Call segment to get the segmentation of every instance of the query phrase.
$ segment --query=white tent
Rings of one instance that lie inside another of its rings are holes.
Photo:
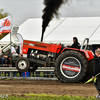
[[[73,37],[77,37],[78,38],[80,43],[82,43],[85,38],[90,38],[90,44],[100,44],[100,26],[99,28],[100,22],[100,17],[72,17],[68,18],[64,18],[56,19],[54,18],[49,24],[49,25],[46,30],[44,36],[44,42],[60,43],[71,44],[72,44],[72,41]],[[42,19],[40,18],[29,18],[29,19],[24,22],[24,23],[19,26],[18,34],[19,32],[25,40],[39,41],[41,40],[42,26]],[[6,41],[8,40],[7,36],[3,38],[2,41]]]

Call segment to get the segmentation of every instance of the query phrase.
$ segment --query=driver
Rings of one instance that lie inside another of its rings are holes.
[[[73,48],[80,49],[80,43],[78,41],[77,37],[73,37],[73,44],[70,46],[68,47]]]

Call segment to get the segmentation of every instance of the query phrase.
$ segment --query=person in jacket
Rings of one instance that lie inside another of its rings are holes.
[[[93,74],[92,78],[94,79],[97,74],[98,74],[97,78],[96,76],[96,82],[94,82],[94,84],[98,92],[98,95],[96,95],[96,98],[100,98],[100,73],[99,75],[100,72],[100,49],[96,49],[98,50],[95,50],[94,63]]]
[[[68,47],[73,48],[80,49],[80,43],[78,41],[77,37],[73,37],[73,44],[70,46]]]
[[[8,54],[4,54],[4,58],[3,56],[2,61],[3,67],[9,67],[10,62],[9,57],[9,55]],[[7,73],[8,73],[8,78],[10,76],[10,72],[5,72],[5,78]]]

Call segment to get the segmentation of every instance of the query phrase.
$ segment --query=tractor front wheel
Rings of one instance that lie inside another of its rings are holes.
[[[30,66],[30,61],[29,63],[28,59],[22,57],[17,60],[15,65],[17,70],[20,72],[26,72]]]

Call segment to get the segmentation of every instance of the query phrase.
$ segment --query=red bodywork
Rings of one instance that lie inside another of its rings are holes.
[[[55,53],[59,53],[62,47],[59,43],[58,45],[56,44],[50,44],[39,42],[32,41],[24,40],[23,45],[23,53],[26,54],[27,54],[29,48],[30,48],[43,51],[51,52]]]
[[[92,51],[85,50],[72,48],[64,48],[61,52],[61,53],[68,50],[74,50],[82,53],[86,55],[85,56],[88,60],[89,61],[93,59],[94,57],[94,55]]]
[[[28,53],[28,50],[29,48],[38,50],[50,52],[59,54],[57,53],[61,53],[68,50],[74,50],[82,53],[85,54],[85,55],[88,60],[88,61],[93,59],[94,57],[93,58],[93,53],[91,51],[85,50],[87,51],[84,50],[72,48],[67,48],[69,47],[64,48],[61,52],[62,46],[59,44],[50,44],[39,42],[32,41],[26,40],[24,40],[23,43],[23,53],[26,54]]]

